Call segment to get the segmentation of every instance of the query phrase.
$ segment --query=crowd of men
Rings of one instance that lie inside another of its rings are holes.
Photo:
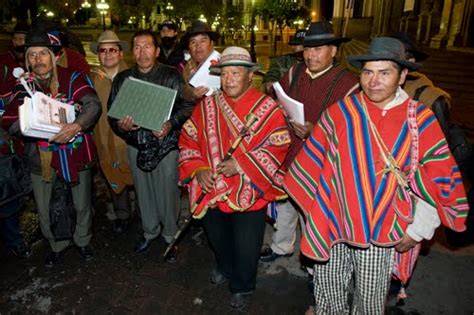
[[[91,195],[92,167],[98,164],[109,188],[115,232],[122,233],[127,229],[132,209],[131,190],[135,192],[143,232],[133,249],[136,253],[145,252],[160,235],[169,244],[168,263],[177,262],[179,251],[175,241],[182,186],[188,191],[192,216],[200,221],[215,256],[215,268],[209,271],[209,281],[216,285],[228,284],[231,293],[230,306],[236,309],[244,307],[256,286],[259,261],[268,262],[294,254],[298,221],[302,231],[301,252],[313,262],[308,268],[314,290],[314,304],[309,311],[318,314],[383,314],[391,278],[395,277],[406,284],[411,275],[421,241],[430,239],[440,224],[456,231],[464,230],[468,207],[461,173],[445,139],[446,121],[440,116],[446,109],[449,95],[440,90],[412,96],[420,85],[412,82],[421,76],[413,52],[418,52],[405,35],[373,38],[365,54],[349,56],[348,61],[361,75],[343,67],[336,58],[340,45],[351,39],[337,37],[330,22],[316,22],[297,32],[290,44],[295,47],[294,53],[273,61],[261,92],[253,86],[254,72],[260,68],[245,48],[230,46],[205,69],[219,35],[201,21],[194,22],[180,40],[175,22],[165,21],[159,26],[160,40],[151,30],[139,30],[133,36],[130,45],[110,30],[105,31],[89,46],[101,64],[91,70],[71,67],[78,61],[60,63],[61,58],[67,58],[67,50],[56,30],[31,29],[19,24],[12,34],[13,49],[1,60],[4,66],[0,83],[2,126],[16,153],[24,158],[29,169],[42,233],[51,249],[44,263],[49,267],[59,264],[67,248],[75,246],[83,260],[93,259],[95,252],[90,244],[93,209]],[[169,118],[156,131],[137,125],[131,114],[117,119],[106,116],[127,79],[131,77],[177,91]],[[25,137],[20,131],[19,108],[30,94],[41,92],[74,108],[77,116],[73,122],[62,124],[59,132],[49,139]],[[19,257],[27,257],[32,252],[21,238],[18,223],[21,200],[15,200],[0,218],[2,235],[9,250]],[[70,207],[74,212],[70,237],[58,236],[58,225],[51,216],[52,204],[63,201],[66,193],[71,197]],[[281,105],[273,92],[273,82],[278,82],[289,97],[304,104],[304,121],[296,121]],[[271,245],[262,249],[268,207],[277,210],[276,225]],[[206,84],[191,86],[193,76],[203,72],[208,76],[220,76],[220,89],[213,90]],[[135,64],[127,65],[122,59],[131,50]],[[22,68],[25,73],[14,75],[14,68]],[[349,290],[354,294],[350,304],[347,298]]]

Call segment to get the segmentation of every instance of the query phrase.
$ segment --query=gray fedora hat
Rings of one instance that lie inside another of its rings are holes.
[[[373,61],[384,61],[382,60],[392,61],[409,70],[414,71],[420,69],[421,65],[416,63],[410,62],[406,60],[404,44],[402,42],[394,38],[388,37],[376,37],[378,38],[373,38],[368,47],[367,54],[361,55],[352,55],[347,57],[347,61],[353,66],[358,69],[361,69],[364,62]]]

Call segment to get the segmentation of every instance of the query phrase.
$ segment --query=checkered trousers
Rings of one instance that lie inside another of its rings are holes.
[[[385,248],[372,245],[366,249],[357,248],[344,244],[337,244],[331,249],[329,262],[325,263],[316,263],[314,267],[314,278],[315,314],[383,314],[385,301],[389,286],[392,268],[394,261],[394,248]],[[352,311],[350,311],[348,300],[348,292],[353,290],[353,296]]]

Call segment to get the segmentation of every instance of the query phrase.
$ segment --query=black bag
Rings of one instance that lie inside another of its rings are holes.
[[[447,136],[447,141],[451,151],[457,163],[461,170],[465,174],[471,174],[472,162],[472,153],[473,149],[471,144],[463,131],[458,125],[452,124],[448,127]]]
[[[61,179],[56,177],[52,185],[52,189],[49,206],[50,229],[56,241],[66,240],[72,238],[75,230],[77,213],[73,202],[73,198],[70,184]]]
[[[0,157],[0,208],[10,202],[19,198],[32,191],[32,185],[28,168],[22,158],[15,154],[2,155]]]

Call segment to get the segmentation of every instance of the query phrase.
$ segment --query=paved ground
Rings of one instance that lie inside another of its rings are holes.
[[[305,275],[301,270],[297,255],[279,260],[272,264],[260,264],[257,289],[249,304],[243,311],[232,311],[228,305],[229,293],[225,284],[217,287],[208,283],[207,275],[214,265],[212,253],[207,246],[196,246],[187,232],[180,246],[180,256],[176,265],[163,262],[161,255],[165,247],[164,241],[156,240],[147,253],[138,255],[131,251],[139,230],[137,217],[126,234],[113,234],[111,223],[106,216],[106,206],[101,202],[95,202],[96,214],[94,220],[94,235],[92,243],[98,254],[90,263],[81,261],[75,247],[68,250],[62,265],[49,269],[43,265],[47,249],[46,243],[40,240],[34,244],[34,254],[26,261],[2,254],[0,261],[0,314],[59,314],[68,313],[91,314],[225,314],[230,313],[259,314],[303,314],[311,300]],[[428,256],[420,257],[416,272],[409,291],[411,296],[404,307],[387,306],[387,314],[474,314],[474,246],[457,249],[446,247],[442,232],[438,234],[437,241],[432,245]],[[271,229],[268,225],[266,236],[267,242],[271,235]]]

